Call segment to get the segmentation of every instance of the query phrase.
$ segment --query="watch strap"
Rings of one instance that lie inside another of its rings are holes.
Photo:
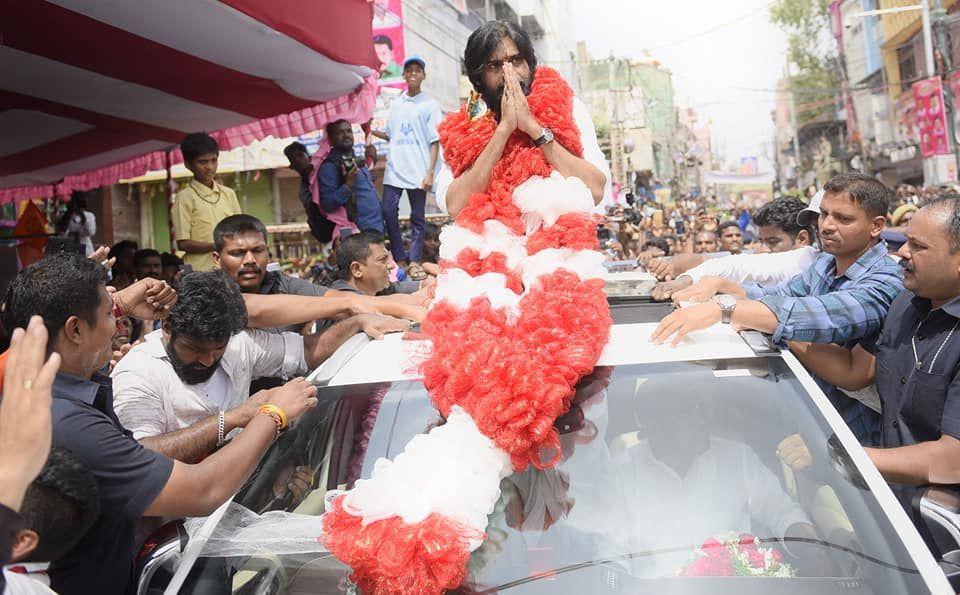
[[[554,137],[551,131],[547,128],[542,128],[541,136],[534,140],[534,146],[538,147],[542,146],[553,140]]]
[[[735,304],[734,306],[728,307],[721,306],[721,322],[724,324],[731,324],[732,320],[732,316],[735,308]]]

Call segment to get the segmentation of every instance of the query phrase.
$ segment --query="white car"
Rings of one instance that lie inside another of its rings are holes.
[[[770,348],[760,334],[738,334],[723,324],[691,335],[677,348],[652,345],[647,338],[669,306],[620,299],[610,305],[615,321],[611,338],[593,374],[581,381],[572,410],[557,422],[564,458],[554,470],[519,472],[501,482],[502,497],[490,517],[486,542],[472,554],[463,593],[758,593],[865,593],[954,593],[946,577],[960,568],[934,559],[917,530],[828,400],[792,354]],[[275,510],[318,516],[330,490],[349,489],[358,478],[367,477],[378,457],[394,458],[413,436],[441,423],[416,372],[416,360],[425,353],[426,345],[393,335],[375,343],[356,336],[311,376],[319,388],[320,406],[279,439],[234,501],[257,514]],[[189,543],[184,535],[158,542],[140,559],[140,592],[223,593],[353,593],[348,569],[327,552],[279,553],[268,546],[248,555],[197,557],[220,518],[214,514]],[[951,502],[925,503],[926,514],[951,525]],[[297,476],[309,480],[308,491],[292,479]]]

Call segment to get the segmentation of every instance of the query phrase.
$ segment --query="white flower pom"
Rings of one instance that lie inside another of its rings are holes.
[[[521,297],[506,287],[507,279],[502,273],[488,273],[475,277],[460,269],[450,269],[443,272],[438,280],[435,297],[433,304],[446,300],[460,309],[466,309],[474,297],[484,297],[488,298],[493,308],[498,309],[503,308],[508,310],[509,315],[516,317],[519,313],[519,302]]]
[[[594,278],[603,278],[605,271],[603,264],[605,259],[602,253],[590,250],[574,250],[566,248],[562,249],[546,249],[526,258],[522,264],[521,273],[525,291],[532,291],[537,278],[543,275],[552,273],[558,269],[565,269],[576,273],[582,281]]]
[[[492,252],[502,252],[507,258],[508,268],[515,269],[527,254],[525,248],[526,238],[514,234],[504,225],[500,222],[495,220],[484,221],[484,233],[481,235],[454,224],[445,226],[440,233],[440,243],[439,254],[441,259],[455,261],[459,253],[466,248],[474,248],[479,254],[480,258],[487,258]]]
[[[370,479],[357,481],[355,486],[345,497],[344,508],[348,513],[362,517],[364,525],[396,516],[401,517],[406,524],[416,524],[434,512],[463,523],[481,532],[486,528],[488,514],[492,512],[500,494],[499,485],[502,479],[513,472],[510,456],[481,433],[469,415],[458,406],[454,406],[445,424],[413,438],[393,461],[382,458],[375,462]],[[470,550],[476,549],[482,542],[481,538],[470,542]]]
[[[575,212],[590,213],[594,210],[594,202],[590,191],[583,181],[575,177],[566,178],[554,170],[548,178],[533,176],[514,190],[513,201],[521,210],[528,235],[544,227],[549,227],[555,224],[558,218],[562,215]]]

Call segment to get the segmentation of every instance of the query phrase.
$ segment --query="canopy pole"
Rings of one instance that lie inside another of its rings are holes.
[[[172,176],[172,162],[171,153],[172,149],[168,149],[165,153],[166,187],[167,191],[168,213],[168,223],[170,247],[170,254],[177,254],[176,236],[173,220],[173,215],[172,211],[174,203],[174,184]]]

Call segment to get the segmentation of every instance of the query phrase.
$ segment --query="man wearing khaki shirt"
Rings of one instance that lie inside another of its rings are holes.
[[[234,190],[217,183],[216,177],[219,147],[215,139],[204,133],[192,133],[183,140],[181,147],[185,165],[195,176],[177,193],[171,214],[177,242],[177,248],[185,253],[184,262],[197,271],[212,270],[215,266],[211,255],[214,250],[213,230],[217,223],[228,216],[242,213]]]

